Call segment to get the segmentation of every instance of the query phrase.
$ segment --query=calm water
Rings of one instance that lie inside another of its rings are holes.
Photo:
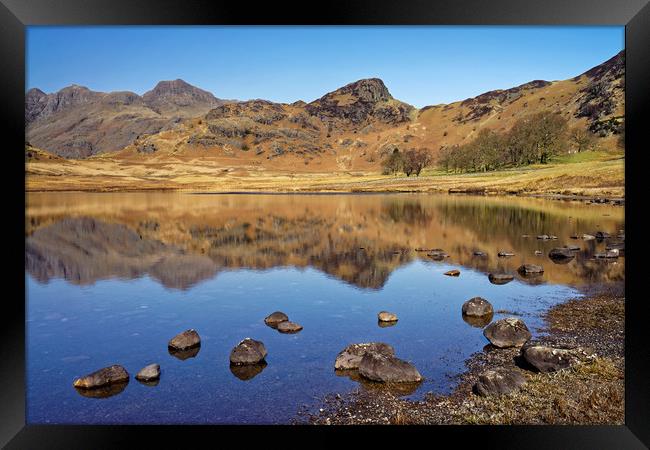
[[[29,194],[26,231],[27,341],[27,420],[31,423],[287,423],[301,407],[316,408],[324,394],[350,392],[360,383],[333,371],[335,355],[349,343],[379,341],[394,345],[398,357],[412,361],[427,380],[400,393],[408,398],[421,398],[426,392],[449,393],[464,368],[464,360],[487,344],[481,329],[463,321],[461,303],[477,295],[488,299],[498,311],[494,319],[520,314],[535,336],[541,334],[541,313],[560,301],[579,295],[580,286],[624,280],[624,256],[613,262],[592,259],[595,251],[604,251],[605,242],[568,239],[571,234],[609,231],[614,237],[624,226],[623,207],[533,199],[431,195],[207,195],[178,194],[65,194]],[[112,364],[122,364],[132,376],[128,386],[108,397],[91,398],[80,395],[71,385],[76,377]],[[268,351],[267,364],[259,373],[233,373],[229,366],[229,350],[247,336],[264,342]],[[200,352],[184,361],[168,354],[167,341],[187,328],[196,328],[202,339]],[[281,334],[262,323],[265,316],[278,309],[305,327],[299,334]],[[577,258],[567,264],[555,264],[546,256],[551,248],[568,244],[582,246]],[[161,364],[162,377],[156,386],[143,385],[133,378],[140,368],[154,362]],[[546,272],[537,279],[522,279],[515,270],[523,262],[542,264]],[[489,271],[514,272],[516,279],[507,285],[492,285],[486,276]],[[394,327],[379,328],[376,314],[383,309],[397,313],[400,320]],[[451,257],[437,263],[415,248],[443,248]],[[536,234],[556,234],[558,241],[537,241]],[[442,275],[452,267],[462,270],[459,278]],[[499,250],[513,251],[514,258],[497,258]],[[475,249],[487,252],[487,257],[472,256]]]

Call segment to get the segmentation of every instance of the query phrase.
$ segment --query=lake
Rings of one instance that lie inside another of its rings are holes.
[[[67,424],[197,424],[288,423],[301,408],[318,408],[324,395],[377,387],[373,384],[334,372],[335,356],[350,343],[380,341],[393,345],[399,358],[413,362],[425,379],[421,384],[398,391],[406,398],[421,399],[427,392],[448,393],[454,388],[468,358],[488,344],[480,324],[465,322],[460,305],[478,295],[490,301],[496,311],[493,320],[515,315],[525,321],[535,337],[543,333],[541,315],[553,305],[581,295],[584,287],[624,281],[624,256],[611,260],[593,258],[624,229],[624,207],[534,198],[411,194],[333,195],[139,193],[29,193],[26,212],[27,422]],[[132,376],[128,385],[98,395],[79,392],[71,385],[74,379],[111,364],[122,364]],[[230,370],[229,351],[246,336],[264,342],[268,352],[265,367]],[[197,330],[203,343],[194,355],[171,355],[166,342],[189,327]],[[283,334],[265,325],[264,317],[279,309],[305,328],[297,334]],[[569,264],[556,264],[547,256],[550,249],[567,245],[581,246]],[[142,384],[133,377],[142,367],[158,362],[162,373],[158,384]],[[515,270],[525,262],[544,266],[543,276],[522,277]],[[378,326],[377,315],[382,309],[396,313],[400,320],[391,327]],[[515,281],[502,285],[491,284],[487,275],[491,272],[515,274]],[[573,234],[610,232],[611,240],[570,239]],[[437,261],[418,249],[442,248],[450,257]],[[459,278],[442,275],[449,269],[460,269]],[[537,240],[539,234],[557,235],[557,240]],[[497,257],[499,251],[513,252],[512,258]]]

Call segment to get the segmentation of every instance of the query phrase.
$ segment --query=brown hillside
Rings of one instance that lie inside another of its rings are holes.
[[[624,119],[624,51],[606,62],[572,79],[559,81],[536,80],[511,89],[491,91],[472,98],[445,105],[428,106],[418,110],[392,97],[383,82],[376,78],[355,81],[308,104],[300,101],[287,105],[260,100],[222,102],[208,93],[181,81],[163,82],[142,97],[129,93],[96,93],[80,87],[67,88],[55,94],[45,94],[37,90],[28,91],[26,100],[27,136],[30,142],[53,153],[67,157],[92,157],[126,164],[145,163],[158,165],[199,160],[218,166],[298,172],[378,171],[383,156],[396,148],[427,148],[434,155],[445,146],[469,142],[483,127],[506,132],[520,117],[544,110],[557,111],[569,120],[569,126],[586,127],[597,134],[600,148],[613,150]]]

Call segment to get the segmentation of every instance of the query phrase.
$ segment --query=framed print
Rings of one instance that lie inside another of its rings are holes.
[[[627,216],[642,208],[642,133],[648,96],[650,8],[645,2],[457,2],[453,4],[368,2],[324,5],[317,15],[300,5],[246,5],[199,2],[3,1],[1,6],[7,169],[9,254],[25,259],[23,273],[10,257],[7,281],[15,292],[7,297],[2,352],[2,443],[8,448],[114,448],[143,436],[174,446],[199,438],[289,435],[309,443],[314,434],[334,442],[350,432],[404,439],[405,433],[444,434],[483,445],[540,448],[645,448],[649,443],[646,331],[639,282],[641,221]]]

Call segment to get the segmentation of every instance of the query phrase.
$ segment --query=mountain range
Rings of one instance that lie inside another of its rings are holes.
[[[384,156],[395,149],[426,148],[433,154],[446,146],[468,142],[483,128],[506,131],[521,117],[543,110],[552,110],[564,116],[572,127],[587,128],[598,136],[601,148],[613,148],[616,144],[616,135],[623,130],[625,55],[624,50],[607,61],[571,79],[556,81],[535,80],[510,89],[490,91],[474,97],[449,104],[431,105],[418,109],[393,97],[382,80],[377,78],[362,79],[346,85],[311,102],[277,103],[260,99],[241,101],[221,99],[182,80],[162,81],[141,96],[129,91],[102,93],[74,84],[49,95],[34,87],[25,94],[26,142],[44,152],[29,152],[34,155],[50,154],[49,158],[109,158],[131,162],[144,161],[169,161],[175,159],[209,158],[225,164],[309,171],[347,170],[377,170]]]

